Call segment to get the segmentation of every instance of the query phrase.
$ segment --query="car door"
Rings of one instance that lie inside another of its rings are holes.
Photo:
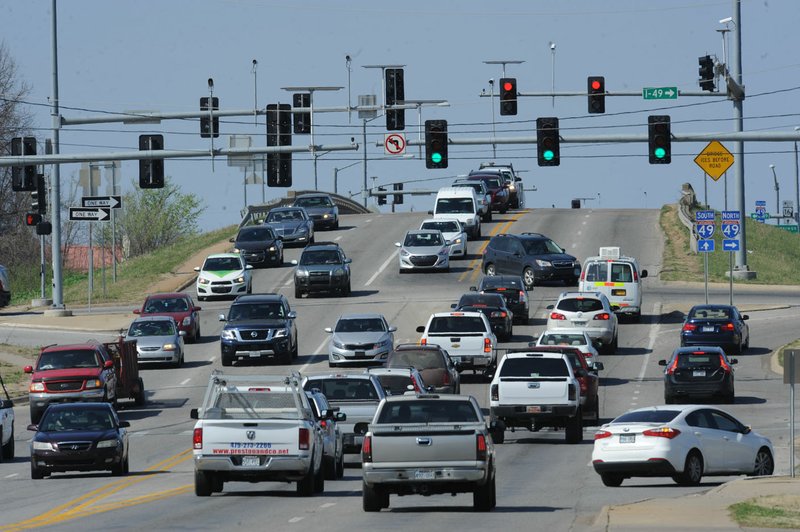
[[[497,274],[504,274],[511,273],[509,270],[510,259],[509,261],[510,246],[512,239],[506,237],[494,239],[493,250],[494,248],[494,261]]]
[[[750,444],[750,440],[744,432],[744,428],[742,424],[724,412],[717,410],[710,410],[710,414],[713,419],[720,437],[724,443],[724,448],[725,470],[738,472],[749,473],[753,471],[757,449],[753,448]]]
[[[727,442],[723,440],[721,432],[717,430],[710,409],[699,409],[687,415],[685,419],[687,424],[692,428],[692,432],[698,443],[703,457],[704,467],[704,472],[709,473],[713,473],[726,470],[726,466],[725,455],[727,446]]]

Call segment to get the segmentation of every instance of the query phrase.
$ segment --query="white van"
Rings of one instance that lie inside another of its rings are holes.
[[[579,291],[598,291],[607,296],[616,313],[623,315],[629,315],[638,321],[641,315],[642,295],[642,279],[648,276],[647,269],[641,271],[635,258],[623,256],[619,247],[600,247],[598,256],[587,258],[582,269],[579,284]]]
[[[470,238],[474,240],[480,238],[481,234],[479,205],[480,204],[474,189],[465,187],[442,187],[437,193],[433,210],[428,212],[436,219],[456,219],[461,222]]]

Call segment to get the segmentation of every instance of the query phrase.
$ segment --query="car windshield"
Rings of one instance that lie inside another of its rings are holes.
[[[229,321],[242,320],[249,320],[281,319],[286,317],[283,305],[279,302],[267,302],[263,303],[240,303],[232,305],[230,309],[228,319]]]
[[[97,354],[94,350],[86,349],[84,350],[55,351],[42,353],[38,361],[37,370],[71,369],[72,368],[94,368],[100,365]]]
[[[704,308],[693,309],[689,316],[690,319],[730,319],[730,314],[729,309],[721,308],[706,307]]]
[[[556,309],[569,312],[593,312],[603,310],[603,305],[601,300],[593,298],[584,298],[581,297],[577,298],[566,298],[558,302]]]
[[[614,419],[611,423],[652,423],[656,424],[663,423],[667,423],[671,421],[681,413],[677,410],[640,410],[626,413]]]
[[[110,412],[106,410],[94,409],[67,410],[62,409],[48,411],[38,426],[39,431],[46,432],[93,431],[101,431],[114,429],[115,424]]]
[[[441,198],[437,200],[436,211],[437,214],[446,214],[473,213],[473,200],[470,198]]]
[[[316,197],[299,198],[295,200],[295,205],[299,207],[332,207],[333,205],[330,198],[326,196],[314,196]]]
[[[303,211],[297,210],[288,210],[286,211],[271,211],[268,216],[266,220],[267,223],[274,222],[301,221],[305,219],[303,215]]]
[[[340,402],[347,402],[355,400],[376,401],[379,399],[378,395],[371,381],[364,379],[332,378],[330,379],[320,379],[308,380],[304,386],[306,390],[317,388],[325,395],[329,402],[333,403]]]
[[[170,319],[166,320],[150,320],[134,321],[131,325],[128,332],[128,336],[136,337],[176,335],[175,323]]]
[[[203,414],[203,419],[250,419],[267,417],[285,419],[300,419],[302,415],[295,402],[295,396],[291,393],[280,391],[239,391],[235,387],[231,387],[218,395],[212,407],[207,409]]]
[[[566,363],[560,358],[508,358],[502,365],[500,372],[500,377],[564,377],[569,376]]]
[[[458,222],[454,221],[431,221],[422,223],[421,229],[436,230],[443,232],[459,232],[460,230]]]
[[[236,242],[256,242],[270,240],[275,240],[275,235],[271,228],[267,227],[248,227],[240,230],[236,238]]]
[[[539,341],[540,345],[567,345],[578,346],[587,345],[586,337],[582,334],[552,333],[553,334],[543,334]]]
[[[386,402],[381,410],[377,423],[382,424],[423,423],[476,423],[481,421],[471,402],[467,401],[449,401],[419,399],[412,402]]]
[[[403,245],[407,247],[432,246],[441,246],[443,243],[440,233],[408,233],[405,238]]]
[[[242,270],[243,268],[241,261],[238,257],[211,257],[206,259],[205,263],[202,269],[205,271],[231,271]]]
[[[484,322],[480,317],[474,316],[441,316],[432,318],[427,332],[430,334],[471,333],[477,333],[482,334],[487,332]]]
[[[560,254],[564,252],[554,241],[547,239],[522,239],[523,246],[527,255]]]
[[[342,261],[337,250],[308,250],[302,253],[300,261],[300,265],[324,265],[326,264],[331,265],[340,264]]]
[[[380,332],[387,331],[384,322],[379,318],[353,318],[349,319],[341,319],[336,323],[335,332],[340,333],[376,332]]]
[[[184,312],[189,310],[189,306],[188,301],[184,298],[164,298],[162,299],[148,299],[144,308],[144,313],[148,314],[157,313]]]
[[[720,354],[716,353],[701,353],[683,353],[678,355],[677,364],[677,369],[689,369],[698,367],[711,368],[719,368],[721,364]]]
[[[418,370],[435,369],[440,369],[446,367],[443,358],[438,352],[428,351],[415,351],[410,350],[406,351],[396,351],[390,354],[386,367],[406,367],[410,366],[414,367]]]

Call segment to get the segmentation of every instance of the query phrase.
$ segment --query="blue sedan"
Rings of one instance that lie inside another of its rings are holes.
[[[735,306],[725,305],[696,305],[691,309],[684,322],[681,332],[681,346],[717,346],[723,348],[727,354],[740,354],[750,346],[749,328],[745,320],[749,319],[748,315],[741,314]]]

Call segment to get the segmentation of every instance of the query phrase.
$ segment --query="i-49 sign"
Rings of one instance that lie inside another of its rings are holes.
[[[722,232],[726,238],[732,239],[737,238],[740,232],[740,227],[739,223],[727,223],[723,222],[721,228]]]
[[[715,231],[715,225],[712,221],[711,223],[697,223],[696,226],[697,234],[703,239],[708,239],[712,237]]]

